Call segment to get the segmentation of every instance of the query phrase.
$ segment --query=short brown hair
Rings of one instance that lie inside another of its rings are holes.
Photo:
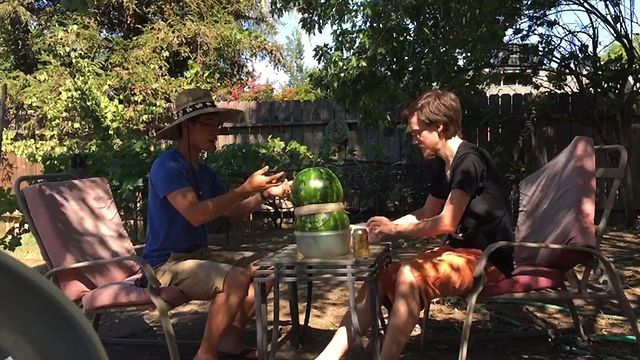
[[[460,102],[457,96],[451,92],[444,90],[434,89],[426,92],[416,99],[402,114],[407,118],[416,115],[420,121],[430,124],[443,126],[443,132],[446,140],[461,133],[461,120],[462,114]]]

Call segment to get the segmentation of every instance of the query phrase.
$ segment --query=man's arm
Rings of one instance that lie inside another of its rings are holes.
[[[228,210],[225,214],[229,219],[236,220],[241,219],[247,216],[256,210],[262,205],[263,201],[259,192],[243,200]]]
[[[197,196],[191,187],[186,187],[172,192],[166,195],[168,201],[194,226],[200,226],[220,216],[225,215],[239,203],[248,198],[255,192],[264,191],[272,188],[281,186],[282,182],[278,179],[282,178],[283,172],[268,176],[264,175],[268,170],[267,166],[253,173],[242,185],[241,185],[224,194],[215,197],[210,199],[199,201]]]
[[[441,213],[438,215],[424,219],[414,223],[402,224],[398,224],[397,235],[405,236],[424,237],[436,236],[442,234],[454,232],[458,226],[466,208],[470,200],[470,196],[464,191],[457,189],[453,189],[445,203]]]
[[[264,200],[276,197],[281,197],[285,198],[289,196],[290,190],[291,182],[285,179],[280,185],[276,186],[255,194],[238,203],[232,208],[227,211],[226,216],[231,219],[242,219],[259,208],[263,204]]]
[[[218,217],[225,215],[229,209],[234,207],[237,203],[247,199],[252,194],[241,186],[233,189],[226,193],[213,198],[200,201],[192,188],[188,187],[177,190],[167,195],[167,199],[172,205],[181,214],[194,226],[200,226]]]
[[[418,209],[410,214],[404,216],[393,221],[394,223],[398,224],[402,224],[413,223],[436,216],[442,211],[445,200],[437,198],[432,195],[429,195],[423,207]]]
[[[409,222],[410,218],[405,216],[407,222],[399,223],[394,223],[384,217],[374,217],[368,221],[368,228],[373,232],[374,236],[380,236],[387,234],[396,236],[419,237],[430,237],[453,232],[457,227],[470,200],[470,196],[464,191],[457,189],[453,189],[445,203],[441,213],[437,215],[417,221]],[[433,206],[437,205],[437,201],[433,201]],[[433,210],[433,208],[424,210]]]

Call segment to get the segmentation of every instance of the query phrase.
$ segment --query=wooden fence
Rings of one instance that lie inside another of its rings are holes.
[[[0,161],[1,166],[0,169],[0,187],[4,188],[8,188],[12,187],[13,183],[19,176],[41,174],[43,171],[43,166],[37,163],[33,163],[24,158],[9,153],[7,154],[2,154]]]
[[[288,101],[284,102],[229,102],[222,106],[243,110],[245,114],[239,122],[228,126],[218,138],[218,147],[228,144],[266,142],[269,135],[278,137],[287,142],[294,140],[307,146],[314,152],[318,152],[325,138],[328,123],[338,120],[349,128],[347,140],[343,145],[353,146],[360,155],[365,153],[366,144],[376,144],[382,152],[388,155],[390,161],[398,161],[406,151],[407,145],[406,136],[403,129],[397,129],[388,134],[373,126],[364,126],[360,124],[359,117],[356,113],[350,113],[331,101]]]
[[[515,159],[519,159],[528,164],[527,156],[534,154],[550,159],[569,143],[577,135],[593,137],[596,143],[602,143],[592,124],[581,121],[581,115],[591,104],[586,96],[578,95],[560,94],[548,96],[550,101],[547,111],[536,114],[534,122],[529,109],[532,99],[529,94],[477,96],[463,100],[463,135],[466,140],[491,149],[498,147]],[[283,102],[227,102],[223,106],[244,110],[245,116],[237,123],[229,125],[219,137],[217,145],[222,146],[228,144],[265,142],[270,134],[286,141],[295,140],[310,147],[311,151],[318,151],[324,139],[327,126],[333,119],[345,122],[349,130],[346,145],[353,147],[363,156],[366,144],[377,144],[392,162],[407,160],[411,146],[403,125],[387,133],[375,126],[365,125],[359,121],[359,116],[329,101],[302,102],[298,101]]]

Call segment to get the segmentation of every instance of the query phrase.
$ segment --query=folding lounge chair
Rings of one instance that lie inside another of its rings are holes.
[[[615,299],[626,317],[640,348],[640,334],[635,313],[625,295],[619,278],[613,265],[600,251],[600,243],[626,167],[627,157],[626,150],[620,145],[594,146],[591,139],[577,136],[566,149],[544,167],[523,180],[520,184],[519,214],[517,223],[516,242],[499,242],[485,249],[474,273],[474,288],[467,297],[467,311],[460,343],[459,360],[466,359],[469,336],[476,301],[494,298],[531,300],[553,302],[565,302],[569,307],[575,329],[581,337],[585,337],[573,299],[593,300],[598,299]],[[515,270],[513,276],[497,283],[485,284],[484,268],[489,255],[498,248],[506,246],[514,246]],[[619,160],[618,166],[595,169],[595,150],[618,153],[612,157]],[[602,212],[598,226],[594,224],[595,213],[596,177],[600,179],[597,184],[609,188],[602,204]],[[585,265],[581,277],[574,269],[579,264]]]
[[[49,269],[45,276],[52,279],[67,297],[77,304],[87,314],[93,315],[93,325],[97,332],[101,313],[113,311],[126,311],[155,308],[158,312],[171,360],[180,359],[173,329],[168,314],[169,309],[188,301],[184,294],[174,286],[162,288],[152,268],[141,258],[137,256],[115,205],[108,181],[103,178],[93,178],[73,180],[69,174],[48,174],[21,177],[16,180],[14,188],[19,205],[40,248],[43,257]],[[148,344],[150,340],[136,339],[102,339],[106,341],[134,344]],[[135,281],[141,276],[140,269],[148,279],[148,288],[137,287]],[[23,182],[28,186],[22,189]]]

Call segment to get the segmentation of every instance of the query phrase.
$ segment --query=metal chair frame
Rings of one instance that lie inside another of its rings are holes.
[[[160,283],[152,267],[142,258],[138,256],[124,256],[112,258],[79,262],[68,266],[54,267],[45,247],[41,236],[36,227],[23,193],[23,183],[29,185],[49,182],[74,180],[72,174],[62,173],[50,174],[21,176],[15,181],[13,186],[17,201],[31,232],[35,238],[48,269],[45,276],[57,285],[56,274],[69,269],[78,269],[118,262],[135,262],[140,266],[148,281],[148,289],[152,304],[133,306],[115,306],[97,311],[89,311],[83,310],[87,315],[92,316],[93,327],[97,332],[100,324],[101,314],[109,312],[127,312],[143,310],[155,307],[157,309],[165,341],[142,339],[129,339],[100,337],[103,343],[109,343],[134,345],[154,345],[166,343],[171,360],[179,360],[180,357],[174,330],[170,320],[168,312],[172,306],[160,297]]]

